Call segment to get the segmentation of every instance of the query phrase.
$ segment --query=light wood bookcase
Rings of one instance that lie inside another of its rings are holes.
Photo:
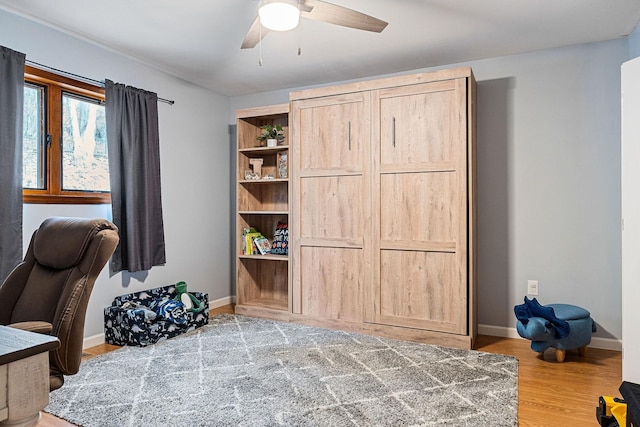
[[[283,154],[288,155],[289,147],[288,128],[288,103],[266,107],[245,109],[236,111],[237,139],[237,159],[236,242],[236,294],[237,299],[236,312],[244,314],[281,319],[287,318],[290,311],[289,282],[289,255],[244,255],[242,249],[242,235],[245,228],[254,227],[272,242],[278,222],[289,223],[289,185],[288,160],[286,177],[282,177],[278,169],[280,158]],[[267,124],[281,125],[285,133],[285,138],[281,145],[274,147],[265,147],[255,138],[262,133],[260,127]],[[251,170],[251,159],[262,159],[261,178],[271,174],[273,179],[246,179],[245,172]]]

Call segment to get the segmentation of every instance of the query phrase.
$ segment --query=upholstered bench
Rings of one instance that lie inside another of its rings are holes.
[[[165,316],[156,314],[153,310],[154,302],[159,301],[174,300],[177,295],[175,284],[124,295],[115,298],[111,306],[104,308],[105,332],[105,342],[114,345],[129,345],[144,346],[188,332],[207,324],[209,314],[208,293],[190,292],[201,304],[196,309],[180,311],[180,319],[172,319],[170,315]]]
[[[588,345],[591,341],[592,333],[596,331],[596,325],[587,310],[578,306],[567,304],[549,304],[542,307],[536,299],[528,300],[525,296],[525,304],[514,307],[517,319],[516,328],[519,335],[524,338],[531,340],[531,349],[541,354],[550,347],[555,348],[557,362],[563,362],[567,350],[578,349],[579,355],[584,357]]]

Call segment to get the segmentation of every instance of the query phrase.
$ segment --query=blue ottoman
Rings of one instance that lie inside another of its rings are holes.
[[[551,304],[544,306],[538,306],[545,310],[528,318],[522,317],[522,312],[518,313],[519,305],[515,308],[518,319],[516,326],[519,336],[531,340],[531,349],[541,354],[550,347],[555,348],[557,362],[564,362],[566,350],[578,349],[579,355],[584,357],[588,345],[591,341],[592,333],[596,331],[596,325],[586,309],[571,304]],[[525,297],[525,305],[530,302]],[[538,304],[534,297],[534,302]]]

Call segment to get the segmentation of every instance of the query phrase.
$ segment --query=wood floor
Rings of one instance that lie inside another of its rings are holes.
[[[567,352],[565,363],[556,363],[553,350],[546,351],[543,359],[529,349],[529,342],[525,340],[485,336],[479,336],[476,350],[511,355],[519,359],[518,415],[520,427],[569,427],[598,426],[595,416],[595,409],[600,395],[620,396],[618,389],[621,382],[621,352],[589,348],[585,357],[579,357],[577,352]],[[37,427],[73,427],[73,425],[43,412],[42,418]],[[92,357],[119,348],[105,344],[85,350],[86,357]],[[233,313],[233,307],[229,305],[212,310],[212,314]]]

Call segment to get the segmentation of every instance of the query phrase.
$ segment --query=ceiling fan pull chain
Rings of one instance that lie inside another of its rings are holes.
[[[262,44],[262,23],[260,17],[259,34],[259,66],[262,66],[263,62],[262,57],[262,48],[261,50]]]
[[[298,28],[298,49],[297,53],[299,57],[301,54],[301,26],[299,23]],[[300,5],[300,0],[298,0],[298,9],[300,9],[301,3]]]
[[[301,25],[299,25],[298,28],[298,48],[297,53],[299,57],[301,54]]]

